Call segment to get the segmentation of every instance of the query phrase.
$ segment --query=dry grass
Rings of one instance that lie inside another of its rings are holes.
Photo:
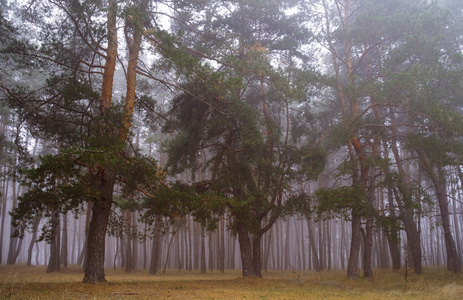
[[[128,274],[121,270],[107,269],[107,283],[91,285],[82,283],[83,273],[79,267],[69,267],[59,272],[45,274],[45,266],[0,266],[0,298],[5,299],[376,299],[463,299],[463,275],[455,276],[443,269],[426,268],[421,276],[410,274],[406,283],[403,273],[386,270],[374,270],[375,278],[369,279],[347,280],[344,271],[310,272],[272,271],[264,275],[264,279],[254,278],[240,278],[240,271],[215,272],[204,274],[194,271],[170,271],[163,275],[149,275],[146,270],[138,270]]]

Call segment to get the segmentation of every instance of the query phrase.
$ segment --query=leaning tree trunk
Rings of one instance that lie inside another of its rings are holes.
[[[446,247],[447,255],[447,266],[448,270],[453,272],[457,274],[461,273],[461,263],[460,258],[458,254],[454,238],[453,239],[450,223],[449,211],[448,206],[448,199],[445,176],[444,171],[442,165],[438,164],[436,168],[437,176],[433,169],[433,168],[426,159],[423,155],[421,155],[425,164],[425,168],[433,183],[434,189],[436,193],[439,206]]]
[[[313,226],[313,222],[309,213],[306,216],[308,232],[308,236],[310,247],[312,251],[312,255],[313,267],[316,271],[321,271],[321,267],[319,259],[318,252],[315,241],[315,235]]]
[[[32,237],[29,245],[28,252],[28,256],[26,265],[30,266],[31,264],[33,248],[37,240],[38,227],[42,218],[42,216],[41,215],[37,215],[34,221],[32,228]]]
[[[393,189],[389,184],[387,187],[388,209],[389,215],[392,220],[390,225],[385,226],[384,230],[387,239],[391,257],[393,270],[400,270],[401,265],[400,248],[399,232],[398,228],[399,228],[398,224],[396,225],[398,221],[396,215],[395,207],[393,199]],[[388,143],[384,141],[383,145],[384,149],[384,156],[385,160],[389,160],[389,154]],[[388,168],[384,171],[388,174]]]
[[[422,254],[420,233],[417,228],[417,225],[414,219],[414,206],[410,190],[405,176],[407,175],[403,163],[403,159],[399,154],[397,136],[399,136],[396,126],[391,126],[392,137],[391,140],[391,148],[396,164],[398,172],[396,183],[397,189],[393,188],[399,209],[400,215],[404,225],[404,229],[406,233],[409,247],[412,254],[413,264],[415,274],[421,274],[422,270]],[[390,107],[390,116],[392,124],[393,125],[397,124],[394,111],[392,107]]]
[[[400,217],[403,223],[405,232],[406,232],[408,244],[409,249],[412,255],[413,265],[414,270],[415,274],[421,274],[422,270],[422,259],[421,240],[420,233],[417,228],[417,225],[414,219],[414,209],[410,198],[409,200],[408,192],[404,190],[404,186],[400,187],[401,183],[399,183],[399,190],[402,190],[399,196],[399,192],[395,191],[400,213]],[[399,199],[401,195],[404,199]]]

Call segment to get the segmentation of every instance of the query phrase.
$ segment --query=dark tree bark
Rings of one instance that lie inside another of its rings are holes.
[[[447,191],[445,175],[442,165],[438,163],[434,168],[426,158],[423,153],[420,153],[425,166],[425,168],[433,184],[436,194],[439,207],[446,248],[447,256],[447,269],[457,274],[461,273],[461,261],[457,252],[457,248],[452,233],[450,223],[450,217],[448,205],[449,201]]]
[[[219,224],[218,239],[219,239],[218,244],[218,269],[222,272],[226,271],[225,270],[225,220],[222,216]]]
[[[62,245],[61,246],[60,263],[66,268],[68,265],[68,229],[67,222],[68,222],[66,213],[63,214],[62,229],[62,236],[61,241]]]
[[[200,270],[201,274],[205,274],[207,270],[206,261],[206,244],[205,240],[206,236],[205,233],[205,229],[202,225],[201,227],[201,245],[200,264]]]
[[[361,220],[360,216],[353,211],[352,214],[352,219],[351,223],[352,231],[352,236],[351,241],[349,258],[348,262],[347,277],[351,279],[355,279],[358,278],[358,269],[360,248],[361,236]]]
[[[262,236],[259,234],[254,234],[252,240],[252,258],[253,262],[254,276],[261,277],[262,277],[261,268],[262,270],[261,248],[261,244]]]
[[[401,266],[401,261],[400,252],[399,245],[400,247],[399,233],[396,226],[392,225],[385,229],[385,232],[388,243],[389,248],[392,262],[392,270],[400,270]],[[389,212],[390,216],[394,219],[396,218],[395,209],[394,211],[393,195],[392,188],[388,186],[388,196]]]
[[[101,166],[98,175],[97,173],[98,187],[100,194],[99,198],[93,201],[92,216],[89,226],[87,241],[87,259],[84,268],[85,275],[83,281],[85,283],[94,283],[106,281],[104,272],[105,252],[105,239],[109,217],[113,201],[113,195],[115,180],[115,171],[105,166]],[[117,0],[108,0],[107,25],[107,37],[108,43],[105,56],[106,60],[104,68],[100,104],[100,114],[104,117],[107,111],[111,106],[115,69],[118,51],[117,26]],[[103,122],[100,126],[104,127],[106,126]]]
[[[90,225],[91,217],[92,219],[92,214],[93,202],[88,202],[87,205],[86,217],[85,222],[85,229],[84,236],[85,234],[84,242],[77,261],[77,264],[83,266],[84,270],[86,265],[87,259],[87,250],[88,230]]]
[[[373,233],[373,219],[372,217],[368,217],[366,221],[364,233],[363,237],[364,241],[363,265],[364,275],[365,278],[373,277],[372,268],[372,255]]]
[[[315,235],[313,226],[313,222],[310,217],[311,216],[306,216],[308,230],[308,234],[309,244],[311,251],[313,267],[316,271],[321,271],[321,267],[320,265],[318,253],[315,240]]]
[[[134,268],[132,264],[133,262],[132,249],[132,245],[131,240],[132,242],[131,233],[131,213],[128,209],[124,211],[126,226],[127,226],[126,241],[126,249],[125,256],[126,258],[125,263],[126,261],[125,268],[125,272],[130,273]]]
[[[87,241],[87,262],[85,268],[84,283],[94,283],[106,281],[104,269],[105,255],[105,239],[109,217],[111,210],[114,184],[115,180],[114,172],[108,168],[101,174],[100,181],[100,186],[101,198],[93,202],[92,217],[90,223]]]
[[[52,236],[50,243],[50,253],[49,260],[47,268],[47,273],[49,273],[60,270],[60,227],[59,214],[59,210],[55,210],[51,217],[51,221],[53,228]]]
[[[38,227],[42,218],[41,216],[37,216],[32,227],[32,236],[31,241],[29,245],[28,252],[28,256],[26,265],[30,266],[31,265],[32,255],[33,248],[37,240]]]
[[[18,257],[22,246],[23,240],[23,238],[15,236],[16,226],[13,224],[11,224],[10,229],[10,241],[7,260],[7,264],[9,265],[13,265],[16,263],[17,257]],[[17,190],[16,188],[16,181],[17,180],[13,179],[12,191],[13,191],[12,197],[13,199],[12,208],[12,212],[17,206],[18,195],[20,194],[21,185],[20,187],[19,185]]]
[[[255,268],[253,262],[253,253],[251,241],[248,230],[245,225],[238,222],[236,225],[238,236],[239,245],[241,254],[242,268],[242,277],[258,276],[255,271]]]
[[[393,187],[393,191],[399,208],[400,217],[403,222],[405,231],[407,236],[408,244],[412,256],[414,272],[417,274],[421,274],[422,270],[422,254],[420,233],[414,220],[414,207],[407,180],[405,179],[406,174],[402,158],[399,154],[397,137],[398,135],[397,127],[393,126],[391,128],[392,135],[391,142],[391,148],[396,164],[398,172],[395,184],[397,188]],[[391,113],[389,114],[393,125],[397,123],[392,106],[390,109]]]
[[[162,226],[161,222],[157,221],[156,220],[156,224],[154,228],[153,245],[151,249],[151,257],[150,268],[149,273],[153,275],[157,273],[158,271],[159,262],[161,258],[160,253],[162,234],[161,229],[162,231]]]
[[[7,202],[8,190],[9,181],[7,180],[5,175],[3,178],[1,194],[0,196],[2,200],[1,207],[1,213],[0,234],[0,266],[3,262],[2,258],[3,258],[2,252],[3,254],[3,238],[5,230],[6,207]],[[5,171],[5,168],[3,168],[3,171]]]

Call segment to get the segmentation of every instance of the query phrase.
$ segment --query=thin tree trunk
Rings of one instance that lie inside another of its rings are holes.
[[[3,250],[3,240],[5,229],[6,208],[8,193],[8,188],[9,182],[6,178],[6,176],[3,177],[2,186],[2,190],[0,196],[2,200],[1,209],[1,213],[0,234],[0,265],[1,265],[3,261],[2,259],[3,255],[2,256]],[[5,169],[4,167],[3,170]]]
[[[201,226],[201,251],[200,266],[200,270],[201,274],[205,274],[207,270],[206,263],[206,257],[205,234],[205,230],[203,226]]]
[[[131,236],[132,227],[131,218],[132,214],[129,210],[125,210],[123,213],[127,229],[126,235],[125,233],[126,238],[125,265],[125,271],[126,273],[130,273],[133,269],[132,262],[133,264]]]
[[[87,205],[86,217],[85,221],[84,236],[84,243],[80,252],[77,262],[78,265],[83,265],[84,269],[85,269],[86,264],[87,260],[87,243],[88,231],[90,224],[90,223],[92,216],[93,202],[88,202]]]
[[[34,221],[32,228],[32,236],[28,250],[28,256],[26,265],[31,266],[33,248],[37,241],[37,239],[38,227],[42,218],[40,214],[39,216],[36,216],[36,218]]]
[[[442,165],[437,165],[436,170],[437,176],[433,171],[432,167],[423,155],[422,156],[425,163],[425,168],[433,183],[439,205],[443,231],[444,231],[444,238],[446,246],[447,256],[447,266],[448,270],[453,272],[457,274],[461,273],[461,263],[459,255],[458,256],[456,245],[450,227],[450,221],[448,205],[449,200],[448,199],[445,176]]]
[[[150,263],[149,274],[153,275],[157,273],[160,259],[160,251],[162,240],[161,242],[162,236],[162,225],[159,219],[158,219],[155,224],[153,240],[152,246],[151,259]]]
[[[175,232],[172,232],[172,235],[169,242],[166,255],[165,263],[163,269],[163,274],[167,273],[166,272],[167,265],[169,261],[171,250],[172,243],[176,234],[177,234],[177,231],[173,231]]]
[[[214,262],[213,255],[214,257],[213,244],[213,235],[211,231],[208,231],[208,238],[209,236],[208,243],[208,247],[209,253],[208,258],[209,258],[208,262],[209,270],[212,272],[214,268]]]
[[[391,126],[392,136],[391,143],[391,147],[398,170],[397,179],[395,183],[397,189],[393,188],[393,189],[400,213],[400,218],[402,219],[407,237],[409,247],[413,257],[413,266],[415,274],[421,274],[422,270],[422,254],[420,233],[417,228],[416,222],[414,220],[414,207],[411,195],[405,177],[407,174],[403,165],[403,161],[399,154],[397,138],[398,134],[395,126]],[[396,125],[395,114],[391,109],[390,117],[393,125]]]
[[[16,264],[17,257],[18,257],[22,246],[23,240],[23,239],[24,238],[15,236],[16,226],[12,225],[11,223],[10,230],[10,240],[8,256],[7,260],[7,264],[12,265]],[[13,196],[12,211],[17,207],[17,203],[18,197],[20,194],[21,189],[21,185],[18,185],[18,187],[16,190],[16,181],[17,180],[13,179],[13,184],[12,188],[13,192],[12,198]]]
[[[67,221],[68,223],[67,214],[65,213],[63,214],[62,229],[62,236],[61,243],[62,241],[60,259],[60,263],[62,263],[65,268],[68,266],[68,228]]]
[[[219,241],[218,246],[218,259],[219,263],[218,264],[218,269],[222,272],[226,271],[225,270],[225,221],[224,216],[222,216],[220,221],[219,228],[219,232],[218,237]]]
[[[306,216],[308,232],[308,236],[310,248],[312,251],[312,260],[313,266],[316,271],[321,271],[321,268],[315,240],[315,235],[313,227],[313,222],[310,217],[311,216]]]
[[[188,255],[188,270],[191,271],[192,271],[193,267],[193,261],[192,263],[193,258],[192,253],[192,236],[194,229],[192,232],[192,225],[191,218],[192,217],[188,216]]]
[[[52,214],[51,218],[52,228],[52,235],[50,243],[50,255],[47,269],[47,273],[49,273],[60,270],[60,229],[59,214],[59,210],[55,210]]]

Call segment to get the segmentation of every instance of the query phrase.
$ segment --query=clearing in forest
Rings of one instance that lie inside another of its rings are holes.
[[[90,284],[82,283],[83,273],[81,268],[76,266],[69,267],[58,272],[47,274],[45,266],[9,266],[1,265],[0,270],[0,298],[5,299],[376,299],[463,299],[463,277],[454,275],[442,268],[426,268],[423,275],[407,274],[407,280],[403,271],[374,270],[374,278],[351,280],[347,279],[344,271],[311,272],[307,271],[270,271],[264,274],[264,278],[240,278],[240,271],[212,272],[201,274],[197,271],[169,271],[165,274],[151,275],[145,270],[138,270],[128,274],[121,270],[106,269],[108,283]]]

